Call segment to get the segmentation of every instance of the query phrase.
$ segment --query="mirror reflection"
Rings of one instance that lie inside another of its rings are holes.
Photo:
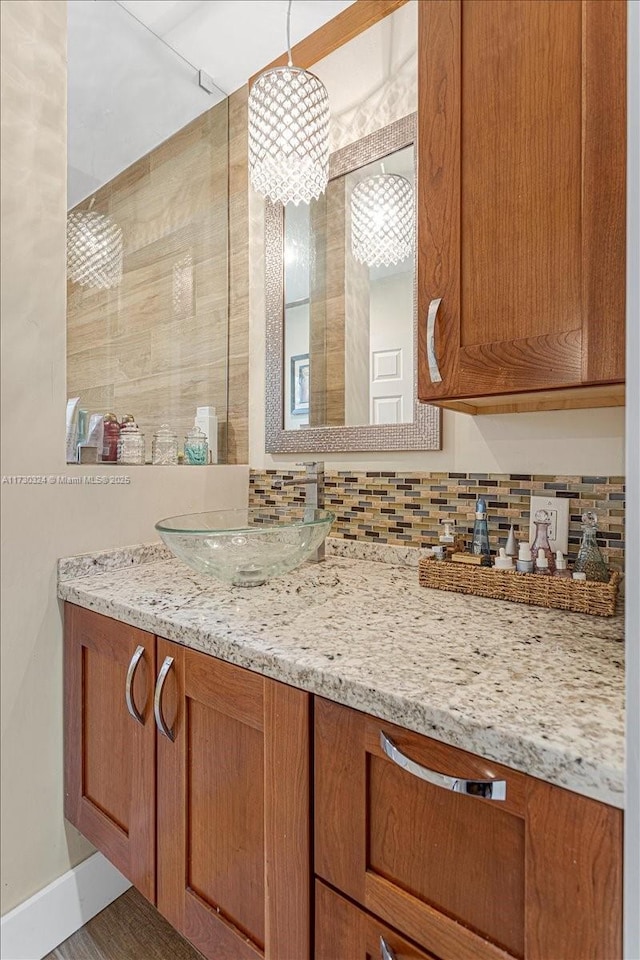
[[[212,84],[203,85],[197,69],[153,31],[155,4],[122,4],[104,0],[71,0],[68,6],[68,103],[69,107],[67,257],[67,462],[114,464],[201,465],[228,460],[227,396],[228,344],[228,98]]]
[[[284,247],[283,268],[284,312],[283,376],[284,390],[283,418],[286,431],[312,427],[399,424],[413,421],[414,401],[415,169],[415,146],[411,144],[332,178],[323,197],[309,205],[288,205],[284,212]]]

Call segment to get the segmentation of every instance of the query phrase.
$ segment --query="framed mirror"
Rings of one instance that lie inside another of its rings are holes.
[[[265,214],[265,255],[267,327],[266,358],[266,451],[282,453],[440,449],[441,411],[416,400],[417,352],[415,184],[416,180],[416,116],[415,112],[336,151],[330,157],[330,180],[325,194],[312,204],[284,207],[267,202]]]

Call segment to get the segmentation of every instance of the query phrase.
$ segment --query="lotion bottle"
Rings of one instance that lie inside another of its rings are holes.
[[[567,568],[567,564],[566,559],[562,551],[556,551],[556,568],[554,576],[567,579],[571,579],[572,575],[570,571]]]
[[[549,565],[549,561],[544,549],[542,547],[538,549],[538,553],[535,562],[535,573],[539,575],[551,576],[551,571]]]
[[[534,566],[530,545],[524,542],[519,544],[518,558],[516,562],[516,570],[521,573],[532,573]]]
[[[507,555],[505,547],[499,548],[499,553],[496,557],[494,563],[494,569],[501,570],[512,571],[515,569],[512,557]]]

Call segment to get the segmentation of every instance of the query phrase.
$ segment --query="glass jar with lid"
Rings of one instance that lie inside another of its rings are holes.
[[[178,462],[178,439],[177,434],[172,431],[169,424],[164,423],[153,436],[152,445],[152,463],[155,465],[176,465]]]
[[[185,463],[193,465],[206,465],[208,461],[208,444],[206,435],[199,427],[195,426],[191,430],[186,436],[184,442],[184,455]]]
[[[118,443],[118,462],[122,464],[140,465],[145,463],[145,437],[134,422],[129,421],[121,428]]]

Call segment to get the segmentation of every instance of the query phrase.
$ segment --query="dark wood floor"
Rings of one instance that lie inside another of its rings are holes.
[[[168,924],[152,906],[134,888],[129,890],[48,955],[44,960],[202,960],[202,956]]]

